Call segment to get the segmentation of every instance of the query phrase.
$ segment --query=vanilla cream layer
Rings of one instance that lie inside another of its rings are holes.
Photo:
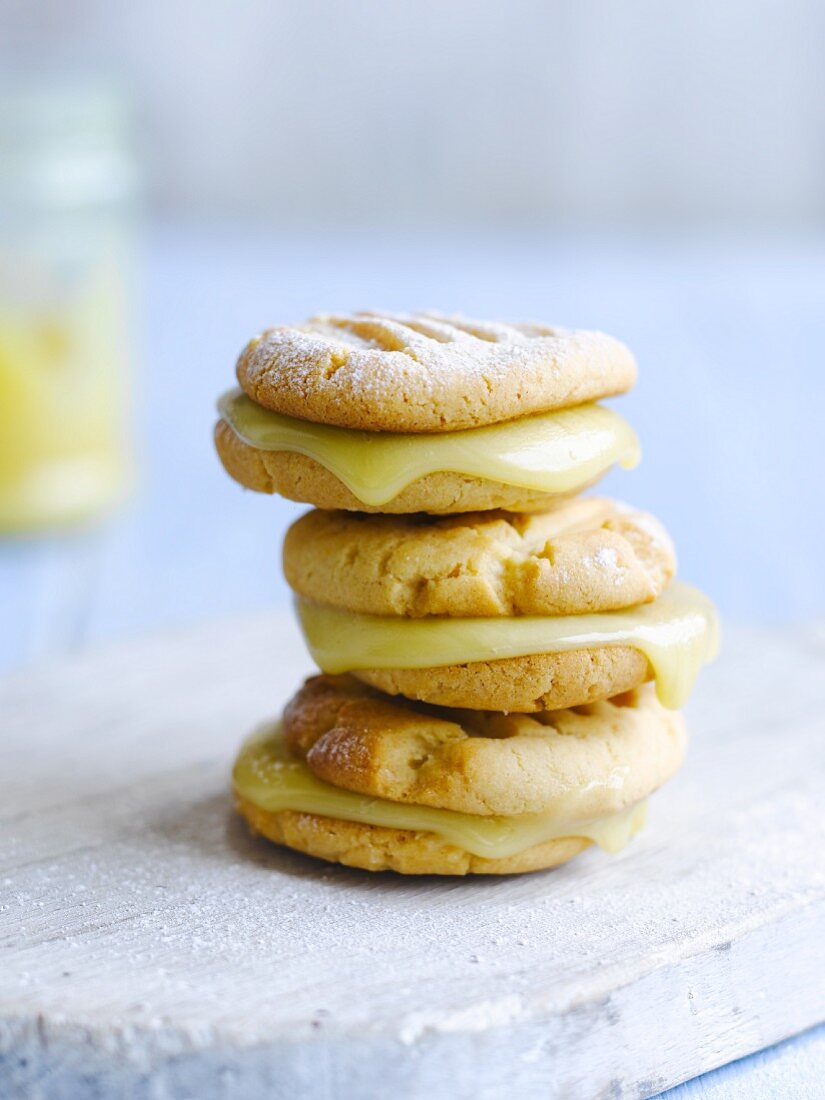
[[[695,587],[676,581],[654,602],[622,610],[591,614],[547,617],[409,619],[358,614],[319,605],[298,597],[296,603],[300,623],[313,659],[325,673],[335,674],[363,669],[422,669],[606,646],[630,646],[644,653],[653,669],[659,701],[676,710],[687,700],[701,666],[716,655],[718,644],[718,619],[711,601]]]
[[[308,422],[264,409],[238,389],[226,393],[217,404],[221,415],[244,442],[260,450],[295,452],[313,459],[335,475],[362,503],[375,508],[387,503],[415,481],[430,474],[450,472],[550,494],[570,493],[591,484],[615,463],[631,468],[641,459],[638,439],[626,421],[611,409],[592,403],[495,425],[453,432],[417,434],[357,431]]]
[[[448,810],[393,802],[385,799],[365,796],[336,787],[317,778],[304,762],[289,756],[282,739],[278,722],[257,731],[243,746],[233,772],[233,785],[239,795],[267,812],[290,810],[369,825],[433,833],[445,841],[477,856],[493,859],[509,857],[537,844],[553,839],[576,837],[586,838],[608,852],[617,852],[644,826],[646,815],[646,803],[640,803],[620,813],[587,822],[562,822],[552,813],[520,815],[515,817],[485,817]]]

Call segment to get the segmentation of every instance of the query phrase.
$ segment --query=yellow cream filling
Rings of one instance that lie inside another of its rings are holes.
[[[370,825],[434,833],[449,843],[478,856],[494,859],[508,857],[547,840],[574,837],[586,838],[608,852],[617,852],[644,826],[646,815],[646,803],[640,803],[617,814],[584,822],[561,822],[553,812],[505,817],[472,815],[450,810],[400,803],[359,794],[336,787],[317,778],[305,763],[291,756],[283,743],[279,722],[260,728],[243,746],[233,771],[233,784],[238,794],[267,812],[291,810]]]
[[[301,598],[296,599],[298,617],[312,657],[324,672],[334,674],[362,669],[421,669],[605,646],[631,646],[645,654],[653,670],[659,701],[676,710],[687,700],[701,666],[715,657],[718,647],[718,620],[712,602],[697,589],[682,582],[674,582],[655,602],[617,611],[579,615],[547,617],[409,619],[358,614],[316,604]]]
[[[257,449],[298,453],[313,459],[335,475],[363,504],[378,507],[390,501],[416,480],[433,473],[450,472],[551,494],[571,493],[591,483],[617,462],[628,468],[637,465],[641,455],[638,439],[628,423],[612,410],[594,403],[474,429],[432,434],[410,434],[358,431],[317,424],[283,415],[257,405],[238,388],[223,395],[218,404],[220,414],[243,441]]]

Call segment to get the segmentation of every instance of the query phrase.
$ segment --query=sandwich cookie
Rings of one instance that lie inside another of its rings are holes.
[[[234,767],[233,782],[237,806],[254,830],[279,843],[325,859],[371,870],[445,874],[506,873],[541,869],[563,863],[594,842],[611,851],[620,849],[643,824],[645,800],[678,769],[684,755],[685,735],[681,716],[662,707],[650,686],[588,706],[529,716],[442,709],[388,699],[348,676],[310,679],[285,710],[282,722],[263,727],[244,746]]]
[[[591,485],[616,463],[631,467],[639,461],[639,443],[629,425],[615,412],[592,402],[628,389],[635,381],[635,361],[623,345],[604,334],[553,329],[544,326],[492,324],[425,314],[357,314],[314,318],[303,326],[272,329],[250,343],[236,367],[240,388],[223,396],[214,439],[226,471],[245,487],[332,509],[393,513],[427,512],[442,514],[499,508],[532,511]]]
[[[347,516],[340,513],[310,513],[295,524],[285,540],[284,573],[296,592],[299,619],[313,659],[328,674],[347,672],[383,691],[442,706],[527,713],[577,705],[620,694],[654,677],[663,704],[675,708],[683,704],[701,665],[716,652],[716,617],[711,603],[691,586],[671,582],[676,560],[667,534],[654,518],[605,500],[574,500],[539,515],[487,514],[448,519]]]

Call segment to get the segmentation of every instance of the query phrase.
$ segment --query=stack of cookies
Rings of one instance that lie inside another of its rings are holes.
[[[614,465],[634,466],[640,453],[633,430],[615,411],[595,402],[628,390],[637,376],[634,360],[625,346],[604,334],[427,314],[359,314],[316,317],[301,325],[271,329],[249,343],[236,366],[240,387],[222,397],[215,441],[224,467],[242,486],[314,505],[287,533],[283,564],[308,646],[323,674],[306,681],[277,721],[262,726],[242,748],[233,774],[237,807],[254,830],[281,844],[321,858],[372,870],[445,874],[523,872],[559,865],[593,844],[617,851],[643,826],[647,798],[680,767],[686,742],[680,708],[702,664],[715,653],[717,628],[713,606],[698,590],[675,580],[675,556],[668,534],[654,517],[611,500],[577,496]]]

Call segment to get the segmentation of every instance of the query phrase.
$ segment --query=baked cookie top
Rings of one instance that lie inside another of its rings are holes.
[[[566,710],[548,711],[533,716],[443,709],[389,699],[348,676],[318,676],[309,680],[284,710],[284,734],[289,750],[304,759],[314,774],[337,787],[392,801],[444,808],[477,815],[513,815],[552,811],[572,822],[617,813],[645,798],[675,772],[683,758],[685,734],[681,716],[663,709],[648,686],[610,700]]]
[[[675,573],[676,561],[672,542],[661,524],[650,515],[603,498],[573,498],[541,513],[521,514],[486,512],[439,518],[424,516],[369,516],[349,512],[310,511],[291,526],[285,538],[283,560],[287,582],[299,595],[343,610],[376,615],[470,617],[577,614],[618,609],[655,600]]]
[[[371,431],[438,432],[476,427],[570,406],[624,392],[636,381],[636,364],[629,350],[619,341],[602,333],[523,323],[494,323],[432,313],[395,313],[359,312],[350,314],[321,314],[299,325],[272,327],[250,341],[236,363],[239,385],[257,404],[294,417],[331,425]]]

